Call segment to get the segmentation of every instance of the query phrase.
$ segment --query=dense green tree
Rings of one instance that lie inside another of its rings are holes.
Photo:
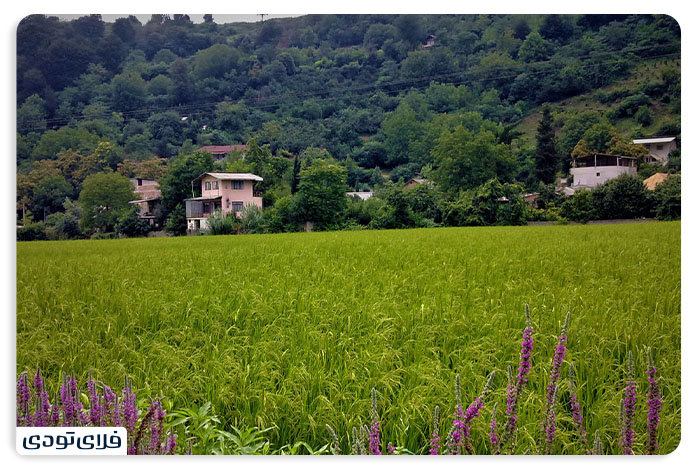
[[[655,214],[658,219],[665,220],[675,220],[681,218],[681,175],[671,175],[667,180],[658,185],[653,192],[652,197],[655,208]]]
[[[126,112],[142,109],[145,105],[147,93],[147,84],[139,74],[132,72],[117,75],[113,78],[112,83],[113,92],[112,96],[113,102],[113,106],[116,110]]]
[[[67,182],[63,176],[56,175],[44,178],[37,183],[33,191],[31,206],[31,210],[36,220],[43,220],[45,216],[62,210],[65,199],[70,198],[74,196],[73,187]]]
[[[17,129],[21,134],[25,135],[31,132],[43,131],[46,127],[46,118],[47,116],[45,100],[35,93],[27,98],[21,106],[17,110]]]
[[[343,213],[347,204],[347,198],[345,194],[348,189],[346,182],[346,169],[338,165],[318,160],[308,167],[301,170],[300,175],[299,189],[296,195],[297,216],[300,221],[307,221],[315,223],[315,229],[321,230],[336,226],[341,222]]]
[[[535,166],[535,174],[538,180],[544,184],[550,184],[554,182],[558,165],[558,159],[556,147],[556,139],[550,107],[546,106],[543,110],[541,119],[537,128],[536,141]]]
[[[622,174],[618,177],[610,180],[596,187],[592,191],[592,198],[597,214],[600,219],[622,219],[635,218],[649,216],[651,211],[651,201],[649,198],[647,189],[639,177],[626,174]]]
[[[135,198],[132,183],[126,178],[116,173],[101,172],[85,178],[79,198],[79,204],[83,214],[80,220],[80,227],[83,232],[113,232],[123,209],[129,208],[129,202]]]
[[[441,190],[452,194],[475,187],[490,179],[497,177],[504,181],[511,181],[516,171],[517,163],[508,145],[498,143],[494,134],[486,130],[475,133],[460,125],[451,132],[446,132],[438,139],[437,144],[432,152],[437,167],[433,170],[433,178]]]
[[[200,193],[200,183],[197,187],[192,185],[192,181],[205,172],[212,171],[214,167],[214,160],[211,154],[206,152],[194,152],[193,154],[176,156],[170,160],[167,171],[158,181],[162,195],[162,207],[164,216],[168,215],[179,205],[184,205],[184,199],[199,195]],[[185,216],[184,221],[183,232],[185,232]]]
[[[519,58],[525,62],[534,62],[546,60],[552,55],[552,45],[543,39],[537,31],[529,33],[529,34],[521,45],[518,54]]]

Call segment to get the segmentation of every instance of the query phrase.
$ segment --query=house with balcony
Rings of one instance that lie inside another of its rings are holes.
[[[237,173],[205,172],[192,181],[192,192],[199,183],[201,188],[201,196],[185,199],[185,203],[187,223],[189,233],[208,230],[207,220],[217,209],[224,215],[232,213],[239,217],[245,206],[254,205],[262,209],[262,198],[255,193],[255,183],[263,180],[260,176],[248,173]]]
[[[637,162],[635,157],[600,154],[591,154],[575,158],[572,160],[570,172],[573,177],[572,188],[573,192],[579,188],[583,188],[590,189],[609,180],[617,177],[622,174],[627,173],[631,175],[637,174]]]
[[[146,220],[151,226],[155,226],[155,220],[157,212],[161,205],[161,193],[157,181],[153,179],[135,178],[130,179],[134,186],[134,192],[137,199],[128,203],[136,205],[139,218]]]
[[[645,159],[648,162],[658,162],[665,166],[669,160],[669,153],[677,148],[676,136],[659,136],[657,137],[649,137],[633,139],[633,144],[644,146],[649,152]]]

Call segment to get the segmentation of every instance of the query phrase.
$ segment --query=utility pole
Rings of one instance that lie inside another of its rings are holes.
[[[266,14],[259,14],[258,16],[262,17],[261,18],[261,22],[265,21],[264,20],[264,18],[263,20],[264,16],[269,16]]]

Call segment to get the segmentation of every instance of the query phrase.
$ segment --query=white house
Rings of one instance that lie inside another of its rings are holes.
[[[364,201],[374,196],[374,192],[372,191],[367,191],[359,192],[353,191],[351,192],[346,192],[346,196],[351,197],[356,197]]]
[[[573,159],[570,172],[573,177],[573,181],[572,185],[573,191],[578,188],[592,188],[609,180],[617,177],[622,174],[627,173],[633,175],[637,174],[636,158],[632,157],[600,154],[593,154]]]
[[[649,153],[645,159],[651,162],[659,162],[665,165],[668,161],[668,157],[669,153],[677,148],[676,137],[672,136],[664,136],[662,137],[649,137],[633,139],[633,143],[644,146],[648,149]]]

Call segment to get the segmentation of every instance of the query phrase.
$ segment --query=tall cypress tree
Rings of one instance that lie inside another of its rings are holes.
[[[558,163],[558,158],[556,148],[556,141],[550,107],[545,105],[542,112],[542,117],[537,129],[536,142],[537,142],[535,158],[535,174],[538,180],[546,185],[554,182]]]

